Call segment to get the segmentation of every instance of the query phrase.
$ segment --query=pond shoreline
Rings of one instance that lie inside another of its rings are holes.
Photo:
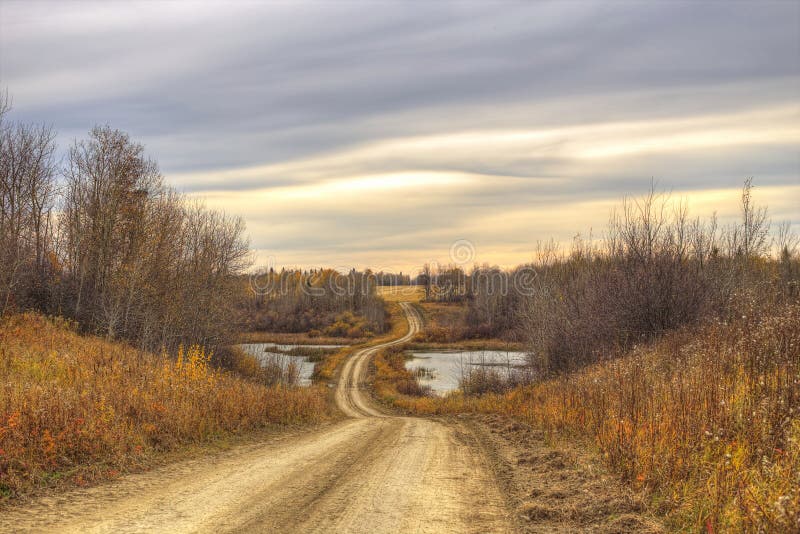
[[[435,395],[442,395],[459,389],[461,380],[477,368],[492,368],[502,373],[504,371],[510,374],[515,370],[523,368],[527,362],[527,353],[520,351],[482,350],[474,350],[468,351],[451,349],[445,350],[430,350],[426,351],[409,349],[406,354],[405,368],[417,375],[417,379],[420,385],[430,388]]]

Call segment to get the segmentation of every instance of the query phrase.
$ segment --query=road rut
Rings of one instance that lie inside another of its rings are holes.
[[[426,419],[386,415],[374,406],[364,391],[368,360],[380,348],[410,340],[420,327],[421,319],[412,305],[400,303],[409,323],[409,332],[401,338],[358,351],[345,362],[335,394],[336,403],[348,418],[315,431],[277,437],[254,445],[241,446],[212,457],[187,460],[88,489],[75,490],[2,511],[0,531],[39,532],[335,532],[366,533],[415,532],[512,532],[506,505],[485,457],[447,424]]]

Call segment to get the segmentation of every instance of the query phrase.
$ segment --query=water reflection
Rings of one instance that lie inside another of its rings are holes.
[[[419,372],[419,381],[421,385],[428,386],[437,394],[443,394],[458,389],[460,380],[473,369],[481,367],[492,367],[503,373],[510,373],[527,363],[526,352],[486,350],[484,351],[447,351],[413,352],[405,365],[408,370]]]
[[[335,345],[297,345],[266,343],[241,344],[240,346],[243,350],[257,358],[264,365],[279,365],[284,371],[288,370],[290,364],[294,364],[298,371],[298,385],[306,387],[311,385],[315,362],[311,361],[309,356],[299,355],[292,355],[273,351],[290,351],[297,348],[312,349],[333,349],[339,347]]]

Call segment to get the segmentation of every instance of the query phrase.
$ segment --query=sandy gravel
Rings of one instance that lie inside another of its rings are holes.
[[[347,360],[334,398],[348,419],[314,431],[279,436],[254,445],[241,446],[209,458],[192,459],[88,489],[72,491],[0,511],[0,531],[27,532],[364,532],[511,532],[516,530],[486,454],[452,424],[426,419],[388,416],[377,410],[362,391],[368,359],[383,344],[359,351]],[[410,325],[409,334],[389,344],[410,340],[421,324],[414,307],[402,304]]]

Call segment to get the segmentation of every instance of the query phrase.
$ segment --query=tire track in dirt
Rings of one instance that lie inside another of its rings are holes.
[[[380,348],[410,340],[420,327],[421,318],[409,303],[400,303],[409,323],[409,332],[401,338],[360,350],[346,360],[335,394],[336,404],[350,418],[315,431],[272,439],[250,446],[243,446],[209,457],[189,460],[88,489],[76,490],[3,510],[0,514],[0,531],[27,532],[349,532],[357,533],[422,532],[512,532],[505,502],[485,458],[478,448],[467,446],[450,425],[428,419],[388,416],[372,405],[363,390],[369,358]]]

